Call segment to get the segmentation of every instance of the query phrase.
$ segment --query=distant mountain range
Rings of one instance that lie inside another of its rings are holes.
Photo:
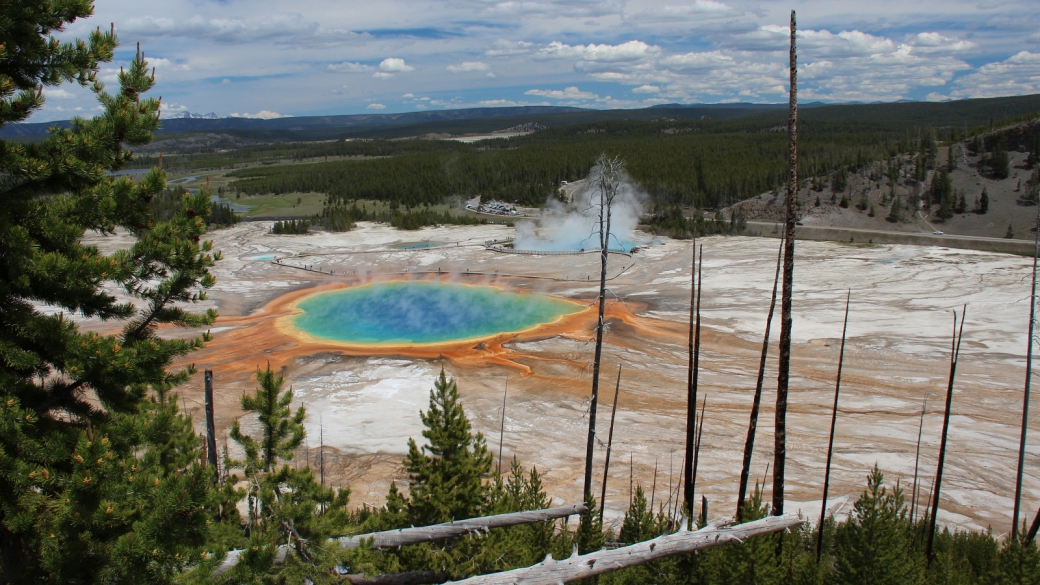
[[[164,113],[160,116],[162,120],[191,119],[202,119],[211,120],[228,118],[228,116],[224,116],[213,113],[202,114],[184,111],[185,112],[176,112],[168,114]]]
[[[272,119],[227,117],[212,113],[177,112],[161,118],[161,134],[188,133],[228,133],[246,137],[253,141],[314,140],[339,139],[351,137],[385,138],[422,136],[431,133],[459,135],[490,132],[525,124],[537,124],[547,127],[597,123],[610,120],[637,120],[670,122],[681,120],[720,120],[747,117],[783,117],[787,103],[769,104],[738,103],[724,104],[675,104],[659,104],[644,109],[602,110],[573,107],[539,106],[471,108],[399,113],[287,117]],[[807,120],[840,120],[966,128],[1012,117],[1040,112],[1040,94],[1009,97],[961,100],[937,103],[900,101],[895,103],[827,104],[818,101],[800,103]],[[69,127],[69,121],[13,124],[0,128],[0,138],[31,138],[45,136],[50,127]]]
[[[474,108],[387,114],[373,114],[289,117],[273,119],[263,119],[232,117],[222,117],[215,114],[200,115],[185,112],[178,116],[162,117],[162,132],[187,132],[237,130],[302,131],[318,128],[360,129],[441,121],[520,117],[589,111],[581,108],[544,106]],[[0,137],[28,137],[45,135],[51,126],[68,127],[69,121],[53,121],[55,122],[13,124],[0,129]]]

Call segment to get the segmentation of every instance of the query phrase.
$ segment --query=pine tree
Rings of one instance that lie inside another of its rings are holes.
[[[254,395],[241,397],[242,410],[257,415],[261,437],[255,438],[243,433],[238,420],[231,425],[230,438],[241,446],[245,454],[244,460],[229,462],[232,466],[241,469],[249,486],[246,491],[249,542],[241,560],[225,578],[230,583],[246,582],[274,575],[283,582],[329,582],[328,574],[337,561],[337,549],[327,540],[344,529],[348,518],[345,508],[349,501],[349,489],[341,489],[337,492],[318,484],[310,468],[294,469],[287,465],[304,438],[305,409],[301,407],[292,412],[293,390],[281,391],[285,380],[268,367],[256,373],[259,386]],[[292,551],[281,564],[275,565],[275,552],[278,545],[288,545]],[[237,483],[237,476],[229,483]]]
[[[165,174],[155,169],[137,181],[112,175],[134,158],[128,147],[145,145],[158,125],[159,100],[142,97],[155,83],[141,54],[118,77],[119,93],[108,93],[96,77],[101,63],[111,60],[118,41],[113,31],[94,31],[86,41],[60,42],[51,35],[93,12],[92,1],[15,0],[3,8],[5,37],[0,47],[4,68],[0,90],[0,126],[23,121],[44,105],[43,87],[74,81],[97,94],[103,113],[91,120],[76,118],[69,129],[54,128],[47,139],[31,144],[0,142],[0,172],[4,176],[0,214],[0,371],[0,575],[0,582],[163,582],[198,555],[205,536],[205,506],[210,477],[197,463],[197,444],[185,437],[170,406],[149,406],[148,389],[168,388],[186,380],[193,369],[166,372],[173,360],[201,347],[206,338],[162,339],[155,334],[160,324],[200,327],[212,324],[216,314],[191,314],[185,307],[205,298],[203,291],[215,283],[207,271],[219,257],[202,241],[210,197],[204,192],[189,197],[168,221],[153,221],[148,203],[165,189]],[[87,231],[109,236],[119,226],[137,237],[130,249],[107,255],[80,240]],[[81,332],[72,315],[123,324],[121,333],[109,335]],[[123,290],[135,303],[112,296],[110,289]],[[37,310],[41,302],[61,309],[56,313]]]
[[[979,197],[977,206],[976,207],[976,212],[979,214],[985,214],[988,212],[989,202],[989,197],[986,188],[984,188]]]
[[[1006,233],[1004,237],[1007,239],[1013,239],[1015,236],[1012,224],[1009,223]]]
[[[835,534],[835,556],[836,582],[844,584],[883,583],[895,585],[919,582],[920,568],[919,560],[910,554],[910,547],[907,517],[908,513],[901,490],[898,486],[890,492],[883,484],[883,475],[876,465],[868,477],[868,486],[855,505],[853,516],[848,522],[839,526]]]
[[[409,475],[409,497],[406,506],[410,522],[416,526],[432,524],[480,516],[488,505],[489,488],[485,481],[489,478],[494,457],[488,452],[483,434],[473,433],[460,401],[455,381],[449,381],[443,370],[430,393],[429,410],[419,413],[424,426],[423,434],[428,444],[420,448],[413,438],[408,441],[409,452],[404,463]]]
[[[902,204],[900,198],[897,196],[891,205],[890,212],[887,218],[888,220],[893,222],[897,222],[901,221],[902,217]]]
[[[967,203],[965,195],[962,191],[958,196],[955,203],[954,212],[958,214],[964,214],[967,210]]]

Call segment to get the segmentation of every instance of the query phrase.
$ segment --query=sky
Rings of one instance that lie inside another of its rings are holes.
[[[155,95],[163,96],[164,115],[186,112],[255,117],[406,112],[454,108],[529,105],[554,105],[593,108],[639,108],[664,103],[786,102],[790,9],[798,11],[799,100],[830,102],[963,99],[1040,93],[1040,3],[1035,0],[837,0],[790,2],[727,0],[570,0],[95,0],[95,16],[70,24],[58,38],[84,38],[90,30],[113,23],[121,44],[114,61],[103,66],[101,77],[114,90],[115,74],[133,58],[137,42],[156,71]],[[96,101],[88,90],[68,84],[44,91],[48,103],[28,121],[48,121],[97,112]]]

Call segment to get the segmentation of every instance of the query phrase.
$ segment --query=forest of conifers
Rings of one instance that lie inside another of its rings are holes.
[[[320,156],[378,157],[301,164],[252,167],[233,171],[231,189],[247,194],[318,192],[329,194],[330,205],[364,199],[388,201],[407,207],[438,204],[455,195],[470,197],[476,195],[528,205],[540,205],[557,190],[561,182],[584,178],[600,153],[607,152],[623,157],[629,173],[656,201],[709,208],[727,205],[782,185],[786,165],[786,134],[773,123],[744,121],[664,122],[617,121],[545,130],[523,137],[468,144],[450,141],[411,140],[326,143],[303,146],[294,155],[302,159]],[[810,122],[803,125],[802,162],[806,176],[822,175],[839,168],[856,167],[904,150],[928,138],[931,131],[895,128],[866,123]]]

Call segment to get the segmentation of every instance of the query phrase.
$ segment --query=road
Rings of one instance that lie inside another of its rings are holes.
[[[990,244],[1013,244],[1017,247],[1026,244],[1032,244],[1032,240],[998,238],[950,234],[936,235],[924,231],[918,232],[910,232],[890,230],[883,230],[829,226],[804,225],[796,227],[798,231],[806,232],[816,230],[831,230],[855,234],[865,234],[871,236],[888,236],[898,238],[924,238],[935,239],[935,245],[948,246],[951,241],[976,242],[984,242]],[[747,221],[748,226],[759,228],[771,228],[780,224],[776,222],[767,222]]]

